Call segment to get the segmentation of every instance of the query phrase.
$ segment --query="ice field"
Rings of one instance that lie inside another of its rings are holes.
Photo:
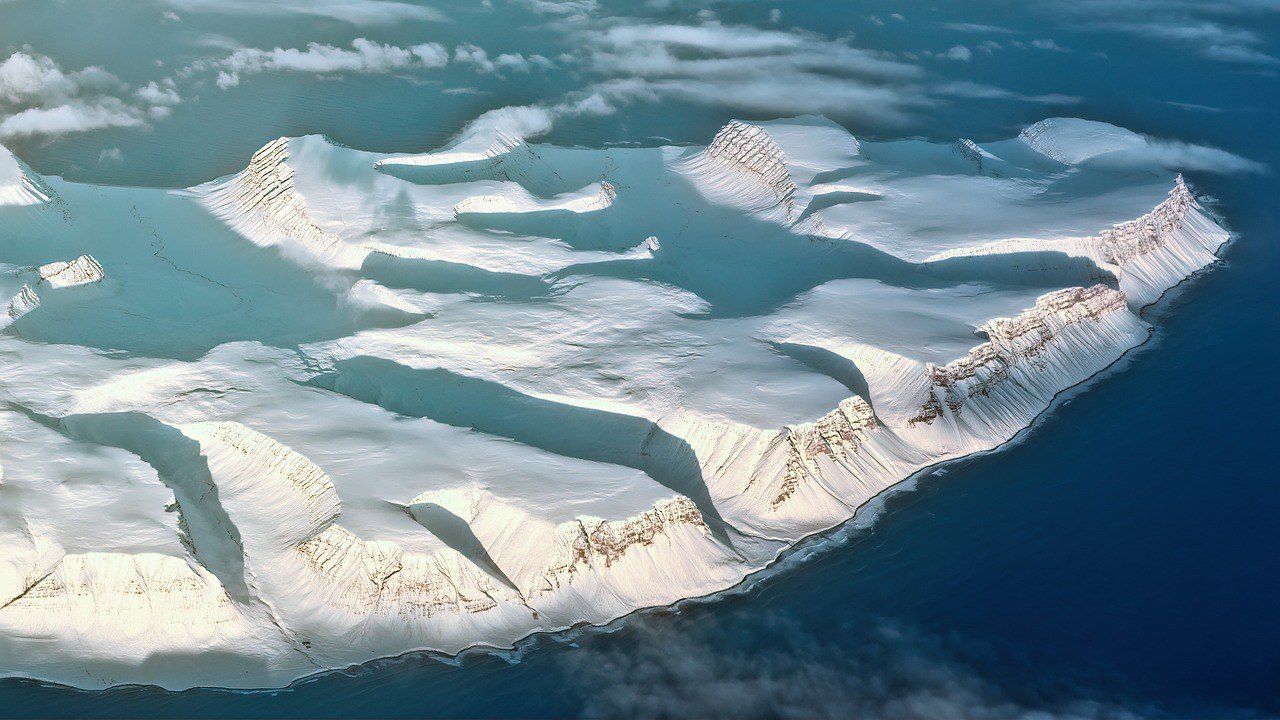
[[[428,155],[379,154],[339,146],[318,135],[278,139],[246,159],[243,171],[187,189],[108,187],[43,177],[0,149],[0,497],[0,671],[91,687],[146,681],[167,687],[280,685],[308,673],[420,648],[454,653],[472,645],[506,646],[533,632],[596,622],[734,586],[802,538],[845,521],[873,497],[929,465],[999,446],[1024,428],[1063,391],[1091,377],[1149,338],[1142,308],[1214,260],[1228,234],[1185,183],[1146,152],[1146,137],[1103,123],[1053,117],[1001,142],[861,141],[821,116],[727,125],[702,147],[567,148],[496,134],[468,134]]]

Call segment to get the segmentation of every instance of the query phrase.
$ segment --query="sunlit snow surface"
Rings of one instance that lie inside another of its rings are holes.
[[[318,135],[277,140],[247,159],[244,171],[186,190],[84,186],[42,177],[0,150],[0,467],[0,671],[93,686],[145,681],[170,687],[278,685],[310,672],[422,647],[454,652],[473,644],[507,645],[532,632],[607,619],[732,586],[802,537],[842,522],[879,492],[933,463],[997,446],[1023,428],[1063,390],[1097,373],[1149,336],[1140,309],[1210,262],[1227,236],[1179,177],[1142,161],[1144,137],[1109,125],[1053,118],[999,143],[861,142],[822,117],[729,124],[704,147],[568,149],[491,136],[428,155],[381,155],[336,146]]]

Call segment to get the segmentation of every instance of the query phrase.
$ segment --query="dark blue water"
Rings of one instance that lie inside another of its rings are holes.
[[[428,655],[389,659],[265,692],[198,690],[175,694],[147,687],[84,692],[19,680],[0,680],[0,716],[350,717],[663,716],[1011,717],[1043,712],[1050,716],[1268,717],[1280,714],[1280,483],[1275,460],[1280,429],[1278,274],[1280,270],[1280,181],[1268,175],[1189,175],[1198,191],[1211,194],[1239,239],[1225,249],[1223,265],[1184,285],[1152,315],[1160,328],[1152,344],[1042,420],[1024,441],[995,454],[960,462],[921,481],[916,491],[894,496],[872,529],[843,533],[820,550],[736,594],[671,610],[642,613],[606,631],[534,640],[512,656],[477,654],[446,662]],[[1035,63],[1004,64],[977,57],[966,72],[1020,92],[1064,92],[1085,98],[1069,112],[1145,132],[1212,144],[1280,169],[1280,86],[1272,68],[1245,70],[1209,63],[1178,45],[1086,31],[1038,6],[1013,12],[1003,4],[976,14],[912,4],[786,5],[790,20],[825,29],[901,6],[936,19],[1040,28],[1074,52],[1039,55]],[[1046,113],[1039,106],[959,104],[930,111],[929,132],[987,139]],[[1273,53],[1277,45],[1276,14],[1262,14],[1252,26]],[[621,139],[651,132],[648,122],[594,130]],[[1210,105],[1218,112],[1180,108],[1164,100]],[[700,110],[711,128],[729,115]],[[891,45],[902,37],[872,34],[867,41]]]

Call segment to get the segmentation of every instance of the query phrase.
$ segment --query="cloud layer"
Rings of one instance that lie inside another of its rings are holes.
[[[586,29],[583,65],[587,70],[608,80],[600,82],[600,89],[619,88],[618,80],[627,80],[635,93],[654,96],[671,95],[686,101],[717,105],[758,113],[786,114],[825,113],[841,118],[871,119],[884,124],[903,123],[912,109],[928,103],[917,82],[925,75],[920,67],[885,53],[858,48],[844,40],[835,40],[802,30],[776,30],[725,24],[713,19],[697,24],[660,24],[624,20]]]
[[[870,629],[840,628],[831,633],[843,641],[826,641],[804,626],[779,619],[755,618],[725,629],[706,615],[699,624],[680,627],[661,618],[640,618],[627,628],[622,642],[606,641],[589,645],[567,656],[573,672],[594,690],[586,700],[586,717],[749,717],[925,720],[1017,718],[1045,720],[1101,718],[1132,719],[1140,715],[1114,704],[1087,699],[1082,689],[1034,698],[1034,706],[1025,704],[1035,692],[1021,693],[1017,700],[959,660],[953,644],[886,624]],[[761,637],[744,639],[739,626]],[[724,642],[720,634],[734,632],[732,641]]]
[[[0,63],[0,140],[36,136],[51,137],[117,127],[141,127],[149,120],[165,117],[180,99],[172,83],[161,85],[154,82],[130,96],[128,86],[103,69],[91,66],[72,72],[65,71],[54,59],[26,49],[14,53]]]
[[[434,68],[444,66],[448,61],[448,54],[439,43],[426,43],[409,47],[381,44],[362,38],[356,38],[348,49],[312,42],[305,50],[277,47],[270,50],[251,48],[238,49],[225,59],[212,63],[200,63],[189,67],[187,71],[213,69],[218,73],[216,82],[219,87],[225,89],[239,85],[242,75],[270,72],[293,72],[319,74],[342,73],[384,73],[411,67]]]
[[[162,0],[176,11],[238,15],[258,15],[277,16],[300,15],[327,18],[364,26],[388,25],[406,21],[422,21],[445,22],[449,19],[437,9],[393,0],[307,0],[303,3],[296,0]]]

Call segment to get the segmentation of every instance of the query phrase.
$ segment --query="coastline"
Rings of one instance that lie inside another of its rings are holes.
[[[424,646],[359,662],[300,675],[283,685],[244,687],[196,685],[177,690],[151,683],[123,683],[101,687],[83,687],[19,673],[9,673],[2,677],[41,686],[90,693],[123,688],[149,688],[179,694],[187,690],[214,690],[238,694],[268,694],[375,663],[414,657],[426,658],[457,667],[469,657],[481,655],[498,657],[515,664],[541,641],[568,642],[584,633],[613,633],[645,614],[680,613],[686,607],[712,604],[724,598],[748,594],[760,584],[775,579],[813,558],[842,547],[857,533],[873,530],[879,518],[889,511],[888,503],[895,497],[920,490],[921,482],[952,465],[997,454],[1028,441],[1036,429],[1075,397],[1111,377],[1126,370],[1143,352],[1157,346],[1162,326],[1151,323],[1146,340],[1125,350],[1119,357],[1095,373],[1056,393],[1050,403],[1015,435],[993,447],[938,461],[920,469],[887,487],[857,507],[849,518],[811,533],[780,549],[768,563],[727,587],[664,604],[637,608],[603,623],[580,622],[552,630],[538,630],[525,635],[507,645],[477,643],[450,654]],[[1229,229],[1223,218],[1210,207],[1201,207],[1229,236],[1213,251],[1217,259],[1187,276],[1135,312],[1138,317],[1170,318],[1180,299],[1195,283],[1226,263],[1225,251],[1241,237]]]

